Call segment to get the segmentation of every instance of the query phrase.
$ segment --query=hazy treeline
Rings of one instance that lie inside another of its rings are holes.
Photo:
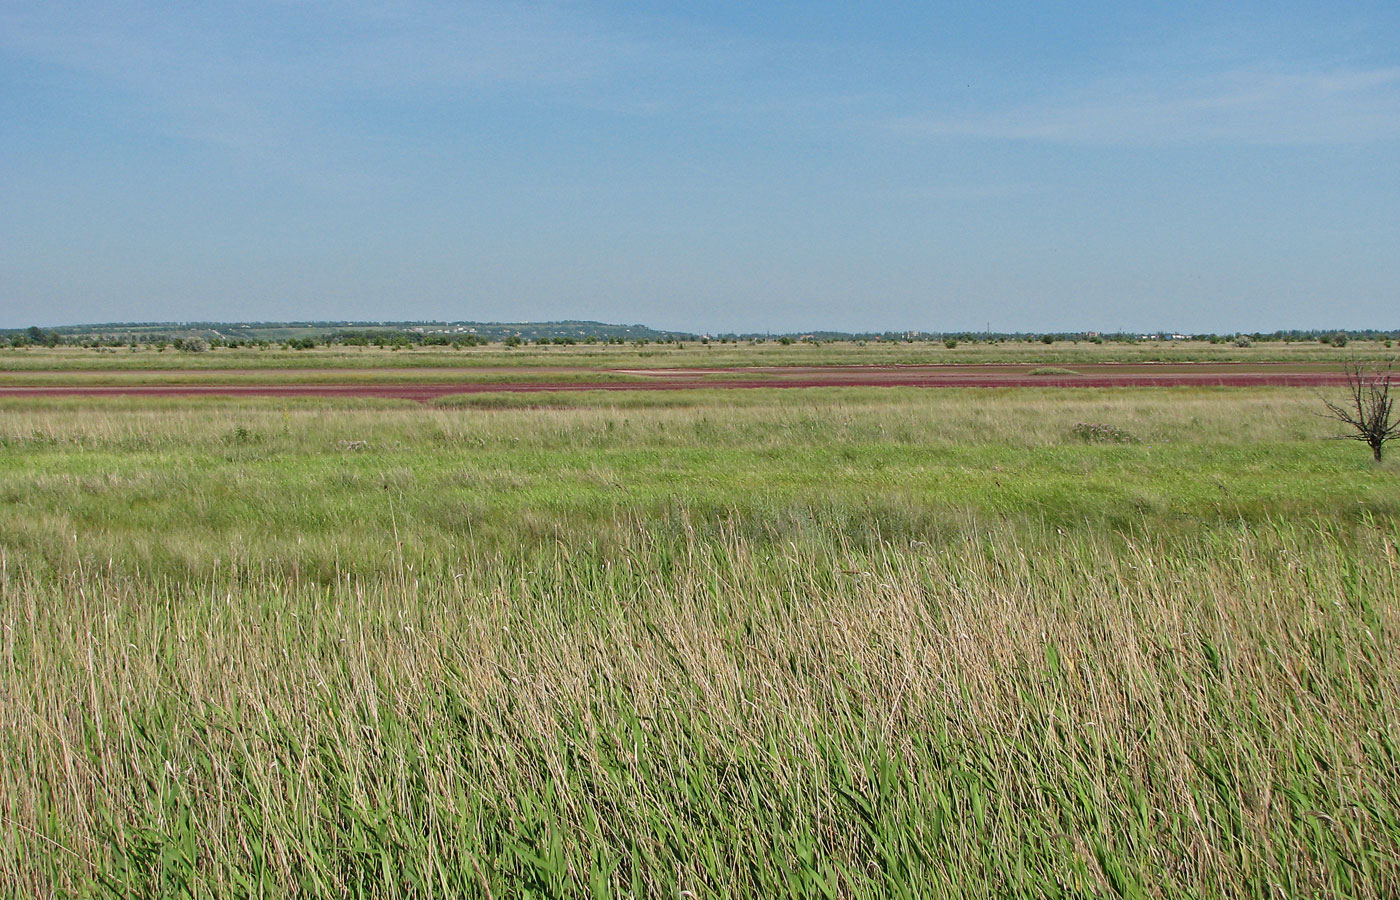
[[[1116,332],[932,332],[918,331],[850,332],[828,331],[775,333],[757,332],[706,334],[660,330],[641,325],[617,325],[586,320],[534,323],[414,322],[166,323],[101,324],[0,330],[0,346],[177,347],[189,339],[205,341],[209,348],[277,345],[306,350],[319,345],[368,346],[452,346],[456,348],[497,344],[512,346],[527,344],[723,343],[904,342],[941,342],[945,344],[1039,342],[1135,343],[1145,341],[1200,341],[1248,346],[1255,342],[1320,342],[1344,347],[1350,341],[1394,341],[1400,330],[1358,329],[1277,330],[1272,332],[1230,333]]]

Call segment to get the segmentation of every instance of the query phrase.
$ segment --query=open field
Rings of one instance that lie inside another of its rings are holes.
[[[191,396],[348,397],[432,400],[456,394],[612,390],[684,390],[705,388],[933,387],[1178,387],[1339,386],[1346,382],[1341,364],[1320,362],[1081,363],[1073,367],[994,364],[816,366],[750,366],[746,367],[594,369],[563,367],[390,368],[185,370],[95,370],[76,372],[40,370],[0,374],[0,396]]]
[[[23,348],[0,351],[0,396],[232,396],[393,398],[431,401],[458,393],[725,388],[867,386],[965,387],[1332,386],[1342,383],[1345,363],[1387,358],[1382,344],[1356,344],[1344,350],[1319,344],[1282,344],[1263,350],[1205,343],[1163,342],[1160,346],[1075,344],[1051,347],[1039,344],[990,344],[950,348],[927,344],[780,344],[597,346],[393,350],[370,347],[332,347],[308,351],[241,349],[200,353]]]
[[[0,880],[15,895],[180,896],[1390,897],[1400,888],[1400,468],[1334,436],[1313,388],[1247,387],[917,389],[905,386],[726,391],[709,384],[686,392],[579,390],[465,394],[425,403],[340,397],[7,396],[0,399]],[[1018,365],[1091,365],[1041,356]]]
[[[146,370],[379,369],[570,368],[580,370],[651,368],[717,368],[767,366],[1009,364],[1033,367],[1090,363],[1283,362],[1340,365],[1349,359],[1373,360],[1392,357],[1396,351],[1380,342],[1357,340],[1341,348],[1315,342],[1261,342],[1249,347],[1189,341],[1093,344],[1062,341],[1049,345],[1036,342],[960,343],[952,350],[937,342],[902,343],[878,342],[683,344],[531,346],[512,348],[496,344],[458,349],[447,347],[386,348],[334,346],[299,351],[281,347],[220,349],[194,354],[174,350],[61,347],[0,348],[0,373]]]

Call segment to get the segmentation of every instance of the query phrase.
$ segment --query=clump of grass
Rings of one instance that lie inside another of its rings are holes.
[[[1079,376],[1081,373],[1067,368],[1054,366],[1042,366],[1031,369],[1027,374],[1033,376]]]
[[[1139,438],[1130,432],[1111,425],[1100,423],[1087,423],[1081,422],[1075,424],[1071,429],[1072,435],[1084,441],[1094,443],[1116,443],[1123,444],[1140,442]]]
[[[256,442],[261,439],[261,435],[257,432],[244,425],[238,425],[229,433],[228,438],[229,443],[236,444],[247,444]]]

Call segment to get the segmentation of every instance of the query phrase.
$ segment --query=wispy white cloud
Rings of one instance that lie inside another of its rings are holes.
[[[238,6],[58,1],[0,7],[0,53],[66,68],[101,84],[115,97],[110,114],[131,117],[140,128],[221,148],[237,158],[292,173],[300,180],[343,185],[397,177],[374,160],[408,133],[432,134],[432,125],[401,128],[396,112],[468,121],[479,103],[552,105],[611,115],[700,119],[789,133],[797,143],[822,132],[880,145],[893,133],[942,140],[996,140],[1112,146],[1154,146],[1220,143],[1329,145],[1400,140],[1400,66],[1254,65],[1196,75],[1168,66],[1064,89],[1041,89],[1037,98],[1011,107],[998,100],[955,113],[935,105],[901,115],[890,110],[916,109],[916,78],[830,78],[828,63],[845,64],[847,72],[889,72],[856,52],[703,31],[620,29],[584,5],[562,2],[383,0],[251,0]]]
[[[1300,72],[1269,70],[1238,70],[1171,81],[1152,81],[1136,78],[1099,82],[1070,96],[989,113],[952,117],[930,114],[895,117],[888,124],[898,131],[932,138],[953,139],[964,138],[1099,145],[1148,146],[1231,142],[1261,145],[1345,144],[1400,140],[1400,67]]]
[[[647,61],[654,51],[642,42],[609,32],[589,20],[553,4],[455,3],[281,3],[264,1],[225,7],[150,4],[58,3],[0,10],[0,49],[110,78],[113,83],[157,92],[197,86],[247,89],[274,86],[295,94],[324,90],[392,91],[425,86],[468,87],[492,84],[575,84]]]
[[[473,103],[503,97],[637,115],[655,114],[672,102],[661,86],[724,64],[723,53],[652,41],[607,27],[567,4],[536,3],[332,2],[291,3],[265,0],[212,10],[197,5],[56,3],[0,8],[0,54],[60,67],[88,78],[113,97],[109,115],[129,117],[141,128],[221,147],[253,163],[266,163],[319,181],[337,181],[336,170],[365,169],[350,159],[359,145],[374,152],[374,126],[358,116],[413,107],[419,115],[466,118]]]

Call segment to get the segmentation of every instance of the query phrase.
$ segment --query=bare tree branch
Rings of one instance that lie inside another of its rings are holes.
[[[1383,368],[1367,370],[1354,360],[1346,365],[1348,400],[1341,405],[1324,399],[1331,417],[1350,427],[1355,433],[1342,436],[1360,441],[1369,445],[1377,462],[1382,460],[1384,443],[1400,435],[1400,421],[1394,420],[1394,401],[1390,395],[1393,375],[1394,360],[1387,362]]]

